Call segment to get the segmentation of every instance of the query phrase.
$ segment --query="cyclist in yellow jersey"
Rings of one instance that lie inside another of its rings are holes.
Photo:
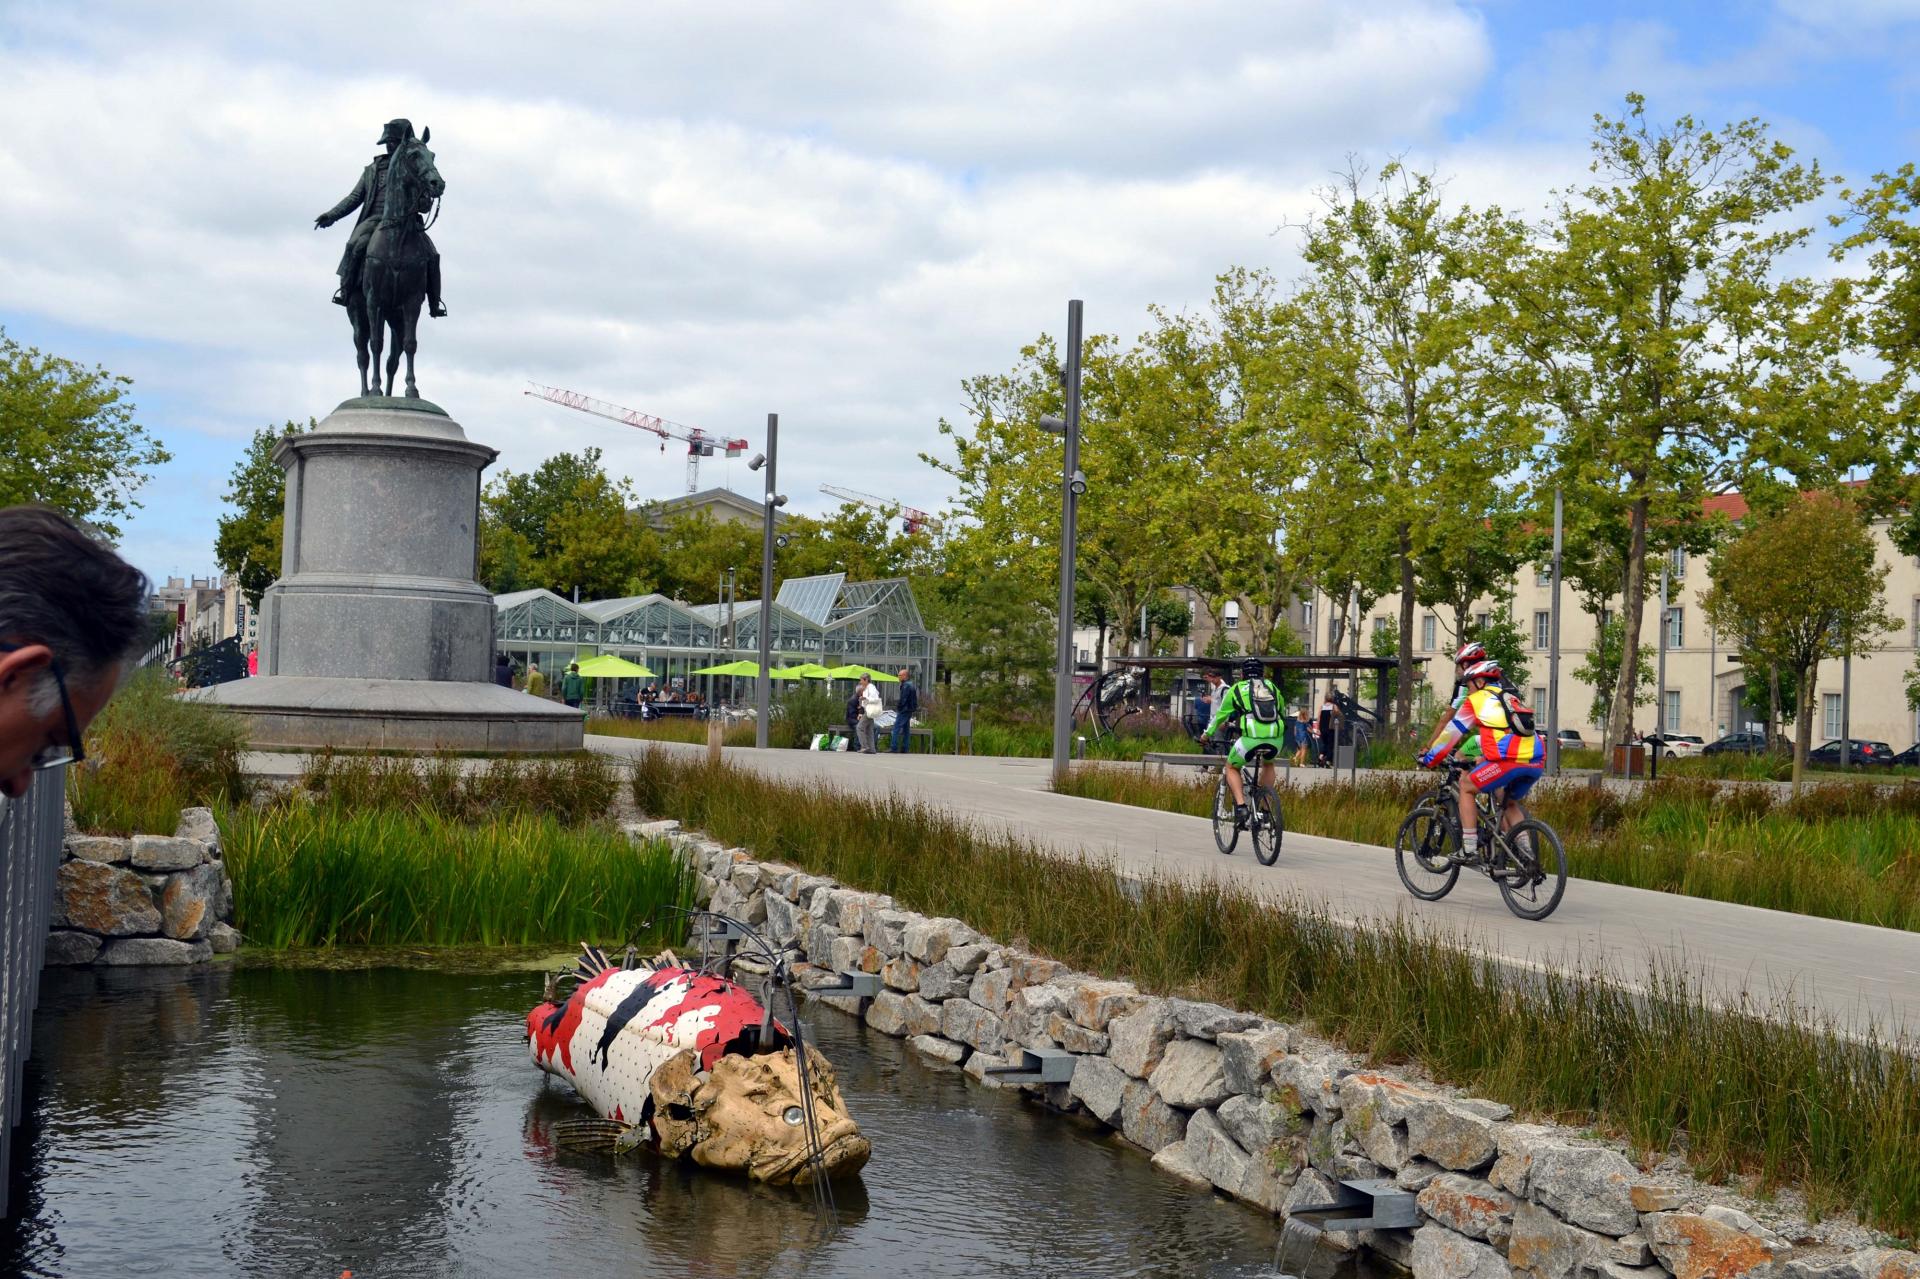
[[[1497,662],[1485,659],[1466,668],[1467,691],[1453,718],[1418,760],[1422,767],[1432,767],[1446,758],[1463,739],[1477,742],[1480,765],[1461,774],[1459,802],[1463,853],[1480,853],[1475,794],[1501,795],[1503,829],[1511,829],[1524,815],[1519,804],[1543,774],[1544,742],[1534,730],[1531,711],[1499,684],[1503,673]]]

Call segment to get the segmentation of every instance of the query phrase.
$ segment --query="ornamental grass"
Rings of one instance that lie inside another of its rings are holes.
[[[1920,1043],[1849,1038],[1786,1007],[1716,1008],[1688,976],[1656,969],[1642,990],[1629,990],[1580,970],[1518,972],[1472,950],[1460,937],[1409,923],[1354,928],[1309,905],[1222,886],[1155,879],[1125,883],[1108,863],[1058,859],[939,809],[899,797],[868,797],[649,751],[634,765],[633,794],[641,809],[858,888],[890,894],[906,909],[961,919],[990,936],[1033,949],[1082,971],[1131,980],[1145,990],[1211,999],[1312,1028],[1383,1064],[1413,1059],[1440,1078],[1542,1116],[1598,1129],[1626,1141],[1649,1165],[1672,1152],[1684,1155],[1697,1175],[1760,1190],[1797,1185],[1815,1215],[1850,1209],[1880,1228],[1911,1239],[1920,1234]]]
[[[137,833],[173,834],[183,807],[242,800],[249,790],[239,764],[246,742],[244,727],[235,717],[212,706],[178,698],[171,680],[158,668],[146,668],[132,674],[84,733],[85,760],[68,770],[67,788],[77,828],[89,832],[121,835]]]

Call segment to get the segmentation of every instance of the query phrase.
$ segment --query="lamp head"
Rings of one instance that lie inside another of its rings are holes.
[[[1086,477],[1083,471],[1076,469],[1069,478],[1069,488],[1075,497],[1083,495],[1087,492],[1088,484]]]
[[[756,453],[748,464],[750,470],[757,472],[765,466],[767,460],[765,453]]]
[[[787,497],[783,494],[775,494],[770,496],[766,499],[769,506],[777,508],[784,507],[787,503]]]

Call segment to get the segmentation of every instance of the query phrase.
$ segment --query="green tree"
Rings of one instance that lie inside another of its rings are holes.
[[[889,531],[889,518],[878,511],[848,502],[824,517],[796,516],[780,524],[788,545],[776,551],[776,569],[781,579],[844,571],[850,580],[861,581],[907,576],[913,563],[932,542],[932,534],[924,529],[913,534]]]
[[[132,495],[146,483],[151,469],[171,460],[171,455],[134,420],[135,407],[126,394],[132,380],[19,345],[0,330],[0,506],[40,502],[93,525],[111,539],[120,536],[119,520],[140,505]]]
[[[1816,165],[1803,165],[1755,119],[1708,131],[1686,116],[1667,129],[1649,126],[1642,97],[1630,95],[1622,119],[1596,118],[1592,148],[1595,183],[1559,196],[1545,240],[1531,245],[1517,238],[1486,259],[1479,276],[1500,308],[1495,347],[1516,355],[1527,376],[1515,385],[1553,429],[1548,480],[1563,487],[1578,518],[1576,558],[1603,572],[1618,562],[1625,631],[1605,735],[1609,743],[1626,739],[1638,677],[1650,557],[1678,545],[1704,551],[1706,496],[1739,485],[1753,500],[1828,480],[1874,456],[1879,410],[1848,364],[1857,317],[1849,282],[1778,279],[1778,268],[1811,234],[1804,211],[1827,187]]]
[[[1526,639],[1513,615],[1510,603],[1503,601],[1490,613],[1487,625],[1469,627],[1467,638],[1478,640],[1487,651],[1489,657],[1501,664],[1506,684],[1525,693],[1530,681],[1530,670],[1527,657]],[[1545,707],[1535,707],[1543,716]]]
[[[1515,509],[1487,510],[1480,520],[1464,519],[1454,522],[1455,535],[1431,543],[1415,557],[1417,602],[1429,608],[1446,608],[1452,615],[1451,635],[1459,642],[1469,636],[1474,603],[1484,597],[1507,590],[1522,566],[1538,558],[1547,539],[1529,531],[1528,521]]]
[[[1920,411],[1920,173],[1912,162],[1891,173],[1877,173],[1865,188],[1842,193],[1849,206],[1848,215],[1831,219],[1837,225],[1851,225],[1851,232],[1832,248],[1834,257],[1843,258],[1853,250],[1867,248],[1868,275],[1860,283],[1867,319],[1867,340],[1886,368],[1880,386],[1890,406],[1890,429],[1882,436],[1895,452],[1882,487],[1902,500],[1891,529],[1892,541],[1902,553],[1920,556],[1920,437],[1900,424],[1912,423]]]
[[[950,607],[944,613],[949,641],[943,656],[953,679],[957,696],[1003,710],[1034,710],[1047,703],[1053,683],[1054,612],[1030,591],[1023,593],[1026,581],[1005,570],[998,577],[972,586],[961,601],[949,598]]]
[[[215,546],[216,561],[225,573],[235,575],[250,606],[258,610],[264,590],[278,577],[281,569],[286,474],[271,456],[281,440],[313,428],[313,419],[304,427],[290,420],[279,427],[257,429],[229,477],[229,488],[222,499],[232,510],[218,519]]]
[[[642,593],[653,572],[652,535],[631,513],[632,494],[628,482],[611,478],[600,464],[600,450],[590,448],[579,454],[558,454],[528,473],[501,472],[484,488],[481,505],[481,581],[496,593],[540,587],[568,597],[577,586],[583,598],[603,598]]]
[[[1799,498],[1776,513],[1756,516],[1712,557],[1712,584],[1702,602],[1709,619],[1724,631],[1742,637],[1746,655],[1763,657],[1793,682],[1797,710],[1793,775],[1796,786],[1802,779],[1812,731],[1813,680],[1820,660],[1870,651],[1881,634],[1896,627],[1884,604],[1884,583],[1889,567],[1879,563],[1871,534],[1856,502],[1842,493],[1813,492]]]
[[[658,590],[674,598],[700,603],[716,600],[720,582],[730,568],[734,571],[737,588],[742,599],[758,598],[764,530],[761,525],[714,518],[710,512],[703,510],[675,513],[667,519],[658,536]]]
[[[1589,710],[1589,722],[1605,725],[1611,722],[1612,703],[1616,693],[1617,674],[1621,667],[1621,648],[1625,641],[1626,628],[1623,620],[1617,616],[1609,618],[1597,629],[1596,640],[1573,673],[1575,679],[1589,688],[1593,694]],[[1644,644],[1635,667],[1636,689],[1633,706],[1651,705],[1654,697],[1653,647]]]

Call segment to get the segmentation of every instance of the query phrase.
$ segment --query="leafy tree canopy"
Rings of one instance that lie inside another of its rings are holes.
[[[218,519],[215,547],[216,561],[224,572],[236,576],[251,607],[258,609],[264,590],[278,577],[281,571],[286,474],[271,456],[281,440],[314,427],[312,418],[304,427],[290,420],[279,426],[257,429],[229,477],[229,487],[222,499],[231,509]]]

